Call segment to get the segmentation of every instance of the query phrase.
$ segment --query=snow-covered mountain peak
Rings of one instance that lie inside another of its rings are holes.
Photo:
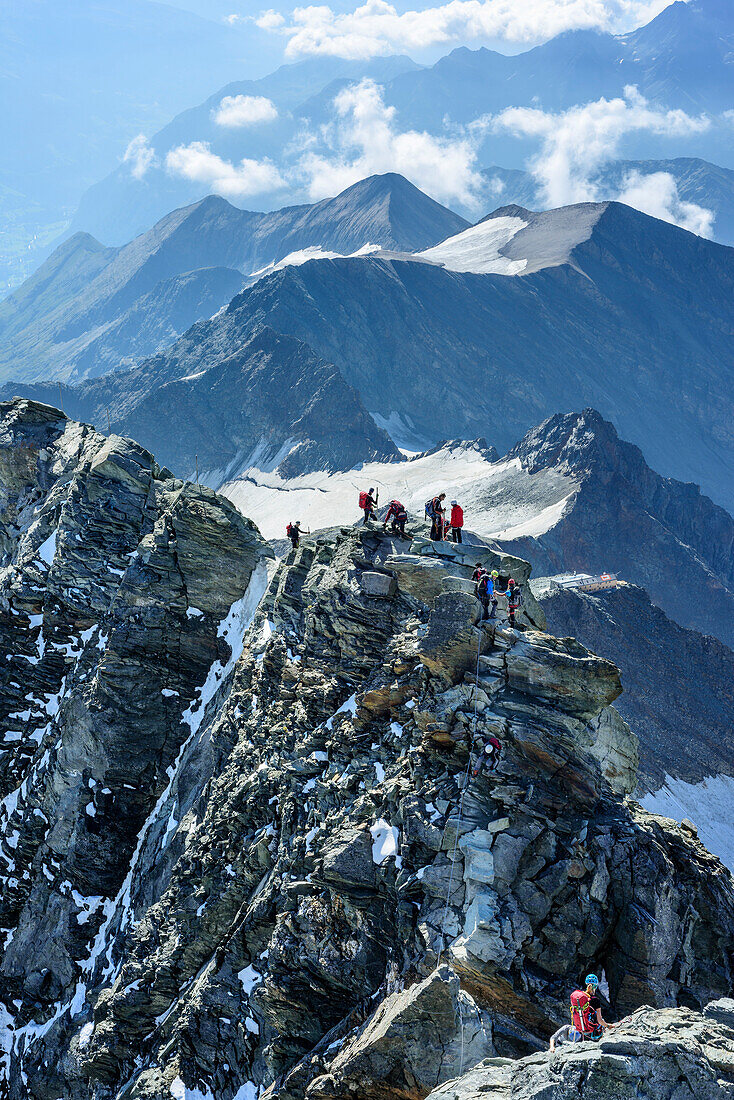
[[[516,234],[527,227],[527,223],[518,217],[498,217],[483,221],[431,248],[419,254],[420,258],[439,264],[451,270],[465,273],[514,275],[522,272],[527,265],[527,259],[509,260],[503,251]]]

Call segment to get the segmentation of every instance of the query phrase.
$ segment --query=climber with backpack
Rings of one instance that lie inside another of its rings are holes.
[[[375,494],[374,488],[370,487],[368,491],[360,491],[359,498],[359,507],[364,513],[363,525],[367,525],[370,520],[377,518],[375,510],[378,500],[378,494]]]
[[[288,523],[286,530],[286,535],[291,541],[293,550],[294,549],[298,548],[300,540],[301,530],[301,525],[300,521],[296,521],[296,523]]]
[[[599,1038],[605,1031],[615,1026],[606,1022],[603,1017],[602,1010],[602,1002],[598,995],[599,979],[595,974],[588,974],[585,979],[586,992],[589,994],[591,1007],[595,1015],[596,1029],[594,1038]]]
[[[477,584],[476,590],[477,596],[481,601],[483,609],[482,620],[483,622],[495,617],[497,605],[497,600],[494,594],[494,580],[492,574],[483,570]],[[491,615],[489,612],[490,601],[492,605],[492,610]]]
[[[431,519],[431,532],[429,537],[433,541],[443,541],[444,535],[444,513],[445,509],[443,503],[446,497],[444,491],[425,503],[425,513],[427,517]]]
[[[405,524],[407,520],[407,511],[399,500],[391,500],[389,504],[388,509],[383,521],[383,531],[385,531],[388,523],[391,519],[391,532],[403,538],[409,538],[405,532]]]
[[[517,611],[523,603],[523,596],[520,586],[516,584],[513,578],[510,578],[508,582],[507,597],[509,625],[514,629],[516,625],[515,616]]]
[[[487,571],[482,565],[481,562],[477,562],[473,571],[471,579],[474,583],[474,594],[478,599],[478,589],[479,583],[482,577]]]
[[[495,772],[499,765],[501,754],[501,743],[495,736],[489,736],[480,753],[476,763],[472,771],[472,776],[476,778],[484,770]]]
[[[592,973],[585,978],[585,989],[578,989],[571,994],[570,1002],[571,1022],[572,1031],[571,1042],[594,1041],[601,1037],[604,1031],[612,1027],[603,1018],[601,1010],[601,1002],[597,995],[599,980],[596,975]]]

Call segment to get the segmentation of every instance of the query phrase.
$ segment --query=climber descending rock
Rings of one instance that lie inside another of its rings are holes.
[[[410,539],[411,535],[406,535],[405,529],[405,525],[407,521],[407,511],[404,506],[400,501],[394,499],[390,501],[387,512],[384,518],[382,527],[385,532],[387,525],[391,520],[391,532],[402,538]]]
[[[480,752],[475,765],[472,770],[472,775],[475,779],[484,771],[496,772],[500,762],[502,747],[500,742],[495,736],[490,736],[487,740]]]

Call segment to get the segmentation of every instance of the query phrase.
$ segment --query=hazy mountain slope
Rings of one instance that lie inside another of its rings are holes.
[[[298,341],[264,328],[207,372],[164,384],[140,402],[125,420],[125,431],[144,444],[156,442],[161,461],[191,477],[197,455],[202,481],[216,484],[255,464],[264,469],[278,469],[286,477],[313,470],[348,469],[368,460],[395,460],[401,457],[387,434],[375,425],[355,391],[345,383],[339,372]]]
[[[275,63],[280,50],[270,37],[253,25],[246,29],[199,17],[166,4],[137,0],[67,0],[62,4],[47,0],[0,5],[0,137],[4,154],[0,168],[0,235],[4,241],[0,285],[17,283],[28,271],[27,265],[48,241],[47,229],[69,219],[86,189],[120,162],[129,141],[142,131],[151,132],[192,101],[246,70],[258,73]],[[12,269],[15,260],[20,262],[19,278]]]
[[[281,163],[284,149],[294,143],[299,148],[299,132],[309,110],[304,106],[325,89],[329,89],[326,102],[331,102],[342,80],[356,81],[369,77],[381,82],[388,82],[397,74],[419,68],[407,56],[395,56],[364,61],[351,61],[336,57],[315,57],[279,67],[275,72],[255,80],[234,81],[220,88],[201,103],[183,111],[150,137],[150,146],[156,158],[141,180],[132,176],[129,165],[118,165],[83,195],[72,223],[72,229],[90,232],[109,244],[121,244],[145,230],[173,208],[201,200],[209,191],[207,184],[175,177],[165,170],[165,155],[175,147],[197,141],[206,141],[218,155],[237,164],[243,158],[271,158]],[[261,127],[223,128],[214,121],[214,113],[224,98],[238,96],[265,97],[273,103],[279,116]],[[275,190],[257,197],[272,210],[287,201],[306,201],[307,195],[297,188],[297,193]]]
[[[0,305],[0,376],[30,379],[61,377],[67,379],[104,373],[126,361],[150,355],[198,320],[211,316],[242,287],[236,273],[249,274],[301,249],[318,247],[347,255],[370,243],[399,251],[419,250],[467,227],[467,222],[417,190],[402,177],[391,174],[364,179],[335,198],[265,214],[239,210],[221,198],[210,197],[190,207],[174,211],[147,232],[120,249],[104,248],[86,234],[77,234],[57,250],[31,279]],[[185,273],[190,281],[195,273],[200,294],[181,291],[177,279]]]
[[[181,333],[197,320],[211,317],[243,287],[245,281],[239,272],[225,267],[204,267],[200,269],[163,279],[134,301],[130,307],[117,315],[111,323],[93,329],[75,340],[74,370],[79,376],[96,375],[103,371],[115,371],[173,343]]]
[[[583,403],[593,404],[616,424],[622,435],[641,447],[649,463],[666,474],[698,482],[713,499],[732,505],[734,494],[730,474],[734,453],[731,374],[734,252],[616,204],[599,207],[589,239],[573,248],[568,262],[521,277],[461,274],[424,263],[374,257],[316,261],[274,273],[234,299],[223,314],[191,331],[169,352],[167,369],[185,374],[214,364],[257,323],[297,336],[334,364],[360,392],[367,407],[386,417],[397,416],[426,446],[440,438],[489,437],[501,451],[547,415]],[[537,222],[522,212],[529,227],[515,235],[503,250],[506,258],[557,261],[575,209],[586,234],[590,222],[588,206],[558,212],[557,235],[552,217]]]

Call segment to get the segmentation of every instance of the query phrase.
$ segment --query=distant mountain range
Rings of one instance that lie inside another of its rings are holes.
[[[661,160],[614,161],[604,167],[594,181],[599,200],[610,201],[621,193],[627,181],[633,173],[644,177],[659,173],[670,174],[675,181],[680,199],[685,202],[693,203],[713,213],[712,239],[729,246],[734,245],[734,172],[698,158],[679,157]],[[535,210],[544,209],[545,204],[540,188],[531,173],[523,170],[492,166],[483,171],[494,196],[504,204],[515,204]]]
[[[171,209],[203,198],[210,184],[174,176],[166,167],[166,155],[174,148],[201,141],[225,161],[237,165],[243,157],[270,160],[288,175],[284,189],[258,195],[258,203],[274,206],[307,200],[302,173],[288,173],[303,152],[303,130],[309,131],[309,151],[331,154],[321,128],[335,122],[334,98],[344,86],[368,75],[382,85],[385,104],[394,110],[395,131],[414,129],[436,135],[456,134],[456,129],[512,106],[558,111],[594,100],[619,96],[631,84],[658,106],[708,114],[712,122],[708,131],[688,136],[646,132],[628,134],[622,144],[623,156],[645,162],[683,157],[703,159],[726,168],[734,169],[734,131],[722,113],[731,108],[731,60],[734,38],[728,0],[678,0],[643,28],[618,37],[592,30],[565,33],[529,51],[509,56],[486,49],[458,48],[426,69],[403,57],[358,64],[332,61],[332,77],[324,80],[323,62],[308,62],[309,67],[292,72],[289,66],[266,78],[225,86],[196,107],[181,113],[150,139],[151,166],[140,179],[124,163],[84,194],[72,228],[87,231],[108,244],[121,244],[165,215]],[[243,94],[269,97],[279,115],[263,125],[232,128],[217,125],[213,115],[224,97]],[[537,144],[527,138],[490,128],[478,147],[479,163],[500,164],[507,169],[524,169]],[[699,200],[718,211],[722,198],[718,181],[699,189]],[[725,184],[727,212],[722,221],[732,219],[731,184]],[[500,200],[534,207],[538,204],[508,195]],[[599,193],[598,198],[616,198],[618,193]]]
[[[453,122],[466,122],[510,105],[539,107],[555,111],[602,97],[620,96],[627,85],[635,85],[643,95],[658,103],[696,113],[703,111],[715,114],[730,108],[731,56],[733,33],[729,0],[677,0],[648,24],[628,34],[612,35],[586,29],[564,33],[529,51],[510,56],[486,49],[457,48],[430,68],[397,76],[388,87],[388,101],[398,109],[402,123],[424,127],[447,115]]]
[[[67,395],[71,413],[128,433],[136,407],[158,408],[157,449],[167,433],[168,400],[160,386],[194,376],[199,394],[207,387],[198,377],[230,359],[262,325],[296,338],[337,370],[399,447],[422,450],[442,439],[487,436],[503,451],[543,417],[583,404],[599,408],[658,470],[699,485],[716,501],[732,507],[732,394],[729,377],[733,338],[734,252],[619,204],[584,204],[538,215],[513,206],[416,254],[387,250],[370,255],[289,263],[249,286],[211,319],[199,321],[169,348],[132,370],[86,382]],[[338,218],[321,208],[286,213],[261,235],[231,235],[231,220],[242,215],[215,200],[176,214],[153,233],[120,251],[89,247],[79,268],[57,256],[54,268],[0,306],[2,360],[6,377],[77,377],[120,361],[119,329],[129,342],[139,341],[147,294],[156,300],[149,321],[151,336],[163,339],[172,321],[159,308],[161,282],[187,270],[193,260],[250,266],[304,242],[312,218],[322,243],[326,225],[341,248],[374,238],[376,230],[403,242],[441,235],[458,219],[394,177],[370,182],[340,197]],[[58,399],[56,390],[23,387],[20,379],[3,391]],[[179,473],[193,469],[194,448],[181,441]],[[226,445],[211,467],[222,469],[233,459]],[[409,199],[410,218],[392,196]],[[54,288],[54,272],[62,279],[63,296]],[[210,436],[218,439],[213,407]],[[197,286],[212,284],[205,269]]]
[[[231,80],[246,70],[257,74],[276,64],[280,51],[272,36],[251,24],[247,27],[228,26],[169,5],[145,0],[63,0],[33,0],[0,4],[0,137],[3,153],[0,165],[0,292],[18,269],[25,275],[37,264],[40,251],[68,220],[84,191],[120,161],[129,142],[142,131],[150,133],[188,104],[205,96],[212,86]]]
[[[212,316],[245,286],[249,275],[292,254],[310,249],[349,254],[369,244],[403,252],[422,250],[468,227],[467,221],[433,201],[398,175],[387,175],[365,179],[333,199],[265,214],[239,210],[220,197],[211,196],[190,207],[174,211],[146,233],[121,248],[106,248],[87,234],[77,234],[60,246],[28,281],[0,305],[0,377],[74,379],[97,374],[131,364],[167,346],[195,322]]]

